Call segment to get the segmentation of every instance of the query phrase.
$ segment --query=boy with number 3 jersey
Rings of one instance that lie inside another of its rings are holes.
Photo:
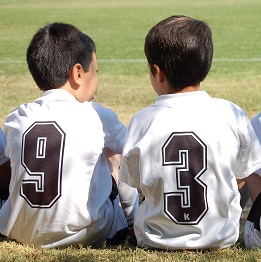
[[[261,167],[260,146],[250,122],[245,112],[235,104],[225,100],[212,98],[205,92],[200,90],[200,84],[205,78],[210,70],[213,53],[212,35],[209,26],[204,22],[184,16],[172,16],[156,24],[149,32],[145,41],[145,53],[148,61],[151,83],[155,91],[159,96],[155,103],[139,112],[133,117],[128,127],[121,164],[120,179],[143,193],[144,199],[135,216],[134,229],[138,246],[142,247],[171,250],[182,249],[217,249],[229,247],[237,241],[239,234],[239,222],[241,214],[240,195],[238,190],[237,179],[243,179]]]
[[[113,112],[96,103],[90,102],[95,94],[98,86],[96,51],[95,45],[92,39],[70,24],[54,23],[41,28],[34,36],[27,50],[27,61],[29,69],[37,85],[44,93],[32,103],[22,105],[9,114],[5,121],[5,130],[7,138],[7,152],[10,158],[12,170],[10,185],[10,196],[0,212],[0,232],[4,235],[19,242],[45,248],[58,247],[74,244],[81,244],[85,246],[102,246],[106,240],[111,244],[118,243],[126,239],[128,229],[126,220],[120,202],[116,180],[110,175],[113,170],[113,161],[111,161],[112,171],[109,167],[106,156],[112,156],[111,152],[118,154],[122,153],[123,141],[125,134],[125,128]],[[138,199],[135,193],[129,196]],[[107,154],[102,150],[107,146]]]

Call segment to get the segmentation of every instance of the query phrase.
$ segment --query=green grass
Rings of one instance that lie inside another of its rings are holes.
[[[28,44],[36,30],[49,22],[57,21],[71,23],[92,37],[96,43],[99,68],[99,89],[95,99],[114,110],[122,121],[127,125],[133,114],[154,102],[156,95],[151,88],[143,48],[145,36],[150,28],[160,20],[174,14],[183,14],[204,20],[209,23],[212,29],[214,42],[214,61],[209,75],[202,85],[202,89],[208,91],[212,96],[225,98],[234,102],[244,108],[251,118],[261,111],[261,94],[260,90],[261,76],[261,54],[260,42],[261,28],[260,24],[261,0],[165,0],[161,1],[155,0],[98,0],[94,1],[86,0],[75,1],[71,0],[0,0],[0,126],[2,126],[6,115],[13,109],[23,103],[32,101],[41,94],[35,85],[28,71],[25,61],[25,55]],[[174,261],[260,261],[258,252],[245,250],[242,241],[242,233],[239,242],[234,247],[222,251],[206,252],[194,252],[188,251],[180,252],[150,251],[123,245],[119,247],[100,249],[90,249],[71,247],[60,250],[43,250],[0,239],[0,261]]]
[[[68,247],[61,250],[56,249],[46,250],[33,248],[29,246],[17,244],[13,242],[3,242],[0,247],[4,250],[4,253],[0,254],[0,261],[19,261],[23,262],[26,261],[45,261],[60,262],[67,261],[65,262],[74,261],[95,261],[126,262],[133,261],[131,262],[142,261],[154,262],[173,261],[179,262],[190,261],[198,262],[207,261],[215,262],[224,261],[233,261],[237,262],[244,261],[259,261],[259,254],[255,251],[245,251],[244,249],[236,247],[225,250],[215,251],[207,251],[203,252],[199,251],[187,251],[173,252],[161,251],[145,250],[137,248],[136,249],[126,246],[112,247],[104,249],[98,249],[94,250],[90,248],[74,247]]]
[[[2,126],[6,115],[15,107],[26,101],[32,101],[40,94],[29,75],[25,61],[25,53],[30,40],[38,28],[49,22],[58,21],[72,23],[93,38],[96,42],[100,79],[99,92],[95,99],[115,110],[126,125],[134,113],[153,102],[156,96],[150,87],[147,67],[143,51],[144,39],[149,29],[158,21],[173,14],[184,14],[207,21],[212,28],[214,43],[214,62],[210,73],[202,87],[212,95],[228,99],[238,104],[246,110],[251,118],[261,110],[259,86],[261,78],[260,43],[259,38],[261,34],[260,20],[261,2],[257,0],[246,1],[226,0],[213,1],[209,0],[190,0],[180,1],[166,0],[162,1],[136,0],[131,1],[123,0],[96,0],[96,3],[87,0],[71,1],[66,0],[48,1],[19,0],[15,1],[0,0],[0,78],[1,82],[0,113],[0,126]],[[245,61],[237,59],[246,59]]]

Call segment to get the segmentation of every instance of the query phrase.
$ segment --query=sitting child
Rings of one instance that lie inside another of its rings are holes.
[[[145,52],[147,59],[152,87],[159,96],[154,104],[142,110],[133,117],[128,127],[123,153],[119,178],[131,186],[136,187],[145,197],[135,216],[134,229],[138,246],[142,247],[172,250],[181,249],[217,249],[229,247],[237,241],[239,234],[239,222],[241,214],[240,195],[237,182],[247,177],[261,167],[261,161],[260,154],[261,148],[247,115],[241,108],[229,101],[213,98],[204,91],[200,91],[200,84],[206,77],[211,67],[213,52],[212,33],[208,25],[204,22],[185,16],[172,16],[156,24],[149,32],[145,41]]]

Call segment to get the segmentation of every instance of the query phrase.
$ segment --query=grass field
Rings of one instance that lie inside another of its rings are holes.
[[[32,101],[39,96],[40,92],[34,83],[28,71],[25,59],[25,53],[30,40],[37,29],[47,23],[56,21],[72,23],[93,38],[97,46],[97,55],[99,67],[99,90],[95,100],[101,102],[115,111],[123,122],[127,125],[132,115],[142,108],[154,102],[156,97],[150,85],[145,57],[143,51],[144,39],[149,29],[160,20],[174,14],[183,14],[207,21],[212,28],[214,43],[214,61],[209,75],[202,85],[203,89],[209,92],[212,96],[225,98],[234,102],[246,110],[250,118],[261,111],[261,46],[260,42],[261,28],[261,0],[164,0],[160,1],[156,0],[98,0],[94,1],[86,0],[54,0],[0,0],[0,126],[3,127],[3,123],[6,116],[12,109],[23,103]],[[40,250],[3,239],[0,243],[0,261],[174,261],[261,261],[260,254],[254,251],[248,251],[244,249],[241,236],[237,245],[230,249],[213,252],[170,252],[150,251],[132,248],[127,245],[97,250],[71,247],[61,250]]]

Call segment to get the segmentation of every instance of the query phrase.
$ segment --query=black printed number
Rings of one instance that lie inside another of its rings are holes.
[[[22,144],[21,161],[28,175],[24,178],[20,190],[20,194],[27,202],[31,207],[44,208],[49,208],[58,200],[61,195],[61,185],[62,173],[63,155],[65,138],[65,134],[56,122],[36,122],[23,133]]]
[[[208,210],[206,191],[207,193],[207,186],[200,180],[200,176],[206,171],[207,153],[207,146],[192,132],[187,132],[185,133],[172,133],[164,144],[162,148],[163,166],[168,166],[170,165],[175,167],[175,171],[176,189],[172,192],[165,193],[164,200],[164,211],[176,224],[198,224],[199,222],[204,216]]]

